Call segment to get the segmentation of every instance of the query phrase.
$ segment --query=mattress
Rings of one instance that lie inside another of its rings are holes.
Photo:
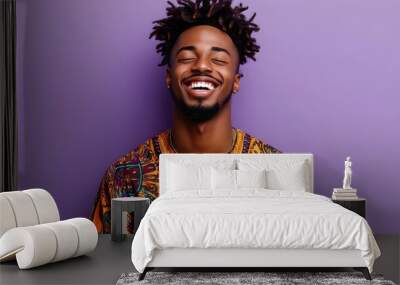
[[[329,198],[315,194],[297,191],[254,189],[249,188],[238,191],[220,189],[216,192],[211,192],[191,190],[167,193],[153,201],[141,223],[135,235],[132,245],[132,261],[136,269],[141,273],[153,257],[156,250],[175,248],[206,249],[230,248],[263,249],[306,249],[359,250],[368,269],[372,272],[374,260],[379,256],[380,252],[367,221],[360,216],[332,202]]]

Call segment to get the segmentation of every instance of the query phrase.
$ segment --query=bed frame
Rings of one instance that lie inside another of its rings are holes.
[[[170,248],[168,249],[157,249],[154,253],[153,259],[139,276],[139,280],[143,280],[147,272],[159,268],[182,268],[189,269],[196,268],[211,269],[228,268],[234,271],[251,271],[264,269],[279,268],[308,268],[312,269],[317,268],[325,268],[329,269],[346,267],[361,271],[367,280],[371,280],[371,276],[359,250],[340,250],[318,249],[279,249],[219,248],[202,249],[194,248]],[[208,161],[224,159],[251,158],[275,159],[306,160],[308,167],[309,186],[305,191],[313,193],[313,154],[161,154],[159,162],[159,175],[160,195],[165,194],[168,176],[166,169],[169,161],[180,160],[186,160],[203,162]]]

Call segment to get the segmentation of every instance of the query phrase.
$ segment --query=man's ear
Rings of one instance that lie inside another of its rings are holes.
[[[239,91],[240,87],[240,83],[241,73],[239,72],[238,71],[235,75],[233,85],[233,93],[237,93]]]
[[[171,86],[172,77],[171,79],[170,69],[168,67],[166,70],[166,75],[165,80],[167,88],[170,88]]]

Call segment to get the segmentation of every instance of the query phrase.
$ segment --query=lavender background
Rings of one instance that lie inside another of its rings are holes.
[[[344,158],[350,154],[353,159],[353,186],[359,188],[359,194],[367,199],[367,216],[374,233],[400,233],[400,149],[400,133],[398,124],[400,120],[400,33],[400,2],[396,0],[339,0],[331,1],[309,0],[279,0],[272,1],[248,0],[242,2],[250,6],[250,11],[257,11],[256,21],[262,30],[256,35],[262,50],[255,61],[242,67],[243,77],[240,91],[233,99],[233,124],[285,152],[311,152],[315,154],[315,188],[317,193],[330,196],[333,187],[341,186]],[[101,177],[110,163],[149,138],[169,127],[171,123],[171,102],[164,86],[164,68],[156,67],[161,58],[155,52],[156,41],[147,39],[154,20],[164,17],[166,1],[126,0],[113,1],[107,0],[17,0],[18,40],[17,54],[19,126],[19,180],[20,188],[43,187],[51,192],[59,205],[62,218],[89,216]]]

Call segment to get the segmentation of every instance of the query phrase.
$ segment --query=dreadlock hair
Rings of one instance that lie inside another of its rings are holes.
[[[251,37],[253,32],[261,30],[253,21],[257,13],[255,13],[247,20],[243,12],[249,8],[240,3],[237,7],[232,7],[232,0],[177,0],[178,6],[174,5],[171,1],[167,1],[169,5],[166,10],[167,12],[167,18],[153,21],[153,30],[149,38],[155,37],[155,39],[161,41],[156,47],[157,53],[161,53],[162,57],[162,61],[158,66],[169,65],[170,53],[177,39],[181,33],[190,28],[199,25],[208,25],[213,26],[225,32],[230,36],[238,51],[240,64],[245,64],[248,57],[255,61],[255,54],[259,51],[260,47],[256,44],[256,39]]]

